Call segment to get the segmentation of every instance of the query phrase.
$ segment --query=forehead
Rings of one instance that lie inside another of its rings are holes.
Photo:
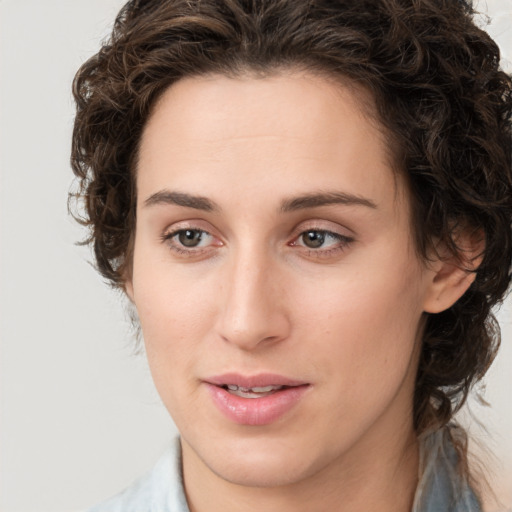
[[[218,75],[204,76],[183,79],[172,85],[157,102],[143,133],[138,162],[138,183],[139,199],[159,189],[170,186],[204,195],[205,190],[213,192],[229,185],[231,193],[241,193],[248,189],[254,192],[262,190],[266,198],[276,185],[286,185],[288,194],[308,192],[307,188],[325,189],[342,188],[345,193],[357,194],[362,191],[379,201],[379,196],[390,191],[394,194],[403,187],[397,187],[387,142],[373,114],[373,102],[368,92],[354,85],[304,73],[283,72],[261,78],[248,76],[233,78]]]

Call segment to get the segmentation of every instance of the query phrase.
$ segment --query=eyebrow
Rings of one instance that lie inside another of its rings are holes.
[[[162,190],[153,194],[144,201],[144,206],[165,205],[174,205],[212,212],[220,210],[219,206],[208,198],[200,196],[195,196],[190,194],[179,192],[174,192],[166,190]]]
[[[281,211],[286,212],[296,211],[298,210],[318,207],[335,204],[364,206],[373,209],[377,209],[377,205],[369,199],[351,194],[340,192],[319,192],[291,198],[282,202]]]
[[[304,209],[313,208],[335,204],[363,206],[373,209],[377,209],[377,205],[369,199],[351,194],[340,192],[320,192],[316,193],[312,193],[284,200],[280,208],[282,212],[290,212]],[[161,190],[148,197],[144,202],[144,206],[165,205],[175,205],[210,212],[215,212],[220,211],[220,207],[214,202],[206,197],[193,195],[181,192],[175,192],[167,190]]]

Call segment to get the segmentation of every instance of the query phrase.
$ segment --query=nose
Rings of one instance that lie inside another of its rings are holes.
[[[263,252],[256,254],[252,251],[251,255],[234,257],[225,270],[224,284],[220,299],[217,331],[223,340],[235,345],[244,350],[252,350],[283,340],[288,336],[290,329],[289,315],[286,310],[286,297],[282,274],[279,270],[279,265]]]

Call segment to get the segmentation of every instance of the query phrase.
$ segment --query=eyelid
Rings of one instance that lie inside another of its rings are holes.
[[[291,235],[292,239],[288,245],[297,249],[300,254],[304,255],[309,258],[320,260],[339,257],[355,242],[355,235],[351,230],[333,222],[320,220],[312,220],[303,222],[296,226]],[[326,247],[311,248],[306,245],[299,242],[301,236],[309,232],[318,232],[327,234],[336,239],[338,242]]]
[[[318,252],[322,251],[322,248],[315,249],[309,248],[307,246],[297,243],[301,236],[307,233],[314,232],[322,233],[328,235],[341,243],[347,244],[353,242],[354,238],[335,232],[324,229],[310,228],[300,232],[297,236],[294,237],[290,245],[297,246],[301,246],[309,250],[313,250],[314,252]],[[330,249],[330,247],[323,248],[324,252]]]
[[[307,254],[314,258],[325,258],[344,251],[356,240],[351,229],[331,221],[319,220],[309,220],[300,223],[293,229],[286,245],[297,248],[301,254]],[[224,245],[222,238],[213,232],[217,231],[205,226],[205,222],[201,219],[192,219],[174,223],[168,226],[161,234],[159,238],[171,250],[181,255],[189,257],[200,256]],[[211,242],[204,246],[188,246],[172,240],[178,235],[187,230],[200,232],[207,236],[211,237]],[[299,242],[300,236],[313,231],[324,233],[337,241],[324,247],[313,248]]]
[[[213,235],[209,232],[203,229],[190,227],[185,227],[187,228],[178,228],[171,231],[166,232],[162,235],[162,239],[168,241],[173,239],[173,238],[181,233],[188,231],[194,231],[199,232],[205,235],[213,237]]]
[[[200,219],[191,219],[189,220],[176,222],[166,227],[161,233],[159,237],[162,243],[167,245],[168,248],[181,256],[185,256],[189,257],[200,256],[204,253],[206,253],[212,249],[212,247],[219,247],[224,245],[220,237],[212,232],[216,230],[206,226],[204,221]],[[174,238],[181,233],[188,230],[200,232],[212,238],[212,242],[205,246],[189,247],[180,244],[173,241]]]
[[[161,232],[161,238],[183,231],[189,230],[200,231],[212,236],[218,239],[222,239],[217,229],[208,222],[203,219],[199,218],[190,218],[173,222],[164,227]]]
[[[330,221],[315,219],[313,219],[299,223],[293,230],[291,236],[296,237],[301,234],[308,231],[319,231],[333,234],[333,235],[350,239],[355,239],[355,233],[350,229],[340,224]]]

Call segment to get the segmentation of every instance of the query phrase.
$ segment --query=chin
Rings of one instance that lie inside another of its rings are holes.
[[[222,479],[236,485],[252,487],[281,487],[296,483],[319,472],[330,456],[311,452],[307,448],[307,442],[293,443],[287,440],[266,437],[263,435],[252,439],[239,440],[235,442],[223,442],[219,440],[212,445],[199,446],[197,450],[193,449],[209,470]]]
[[[219,465],[218,461],[214,461],[210,468],[216,475],[224,480],[237,485],[251,487],[282,487],[296,483],[310,476],[315,472],[313,468],[301,463],[288,455],[283,455],[279,458],[275,456],[267,458],[263,457],[254,457],[234,458],[234,460],[223,460]]]

